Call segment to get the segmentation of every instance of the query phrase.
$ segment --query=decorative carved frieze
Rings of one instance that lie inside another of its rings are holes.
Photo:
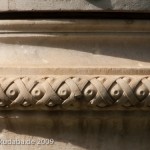
[[[29,77],[0,77],[0,109],[46,109],[50,110],[61,109],[92,109],[96,108],[100,110],[105,107],[109,107],[118,106],[123,108],[134,107],[140,107],[138,106],[147,107],[150,105],[150,77],[136,76],[94,76],[96,77],[90,76],[65,76],[45,77],[37,76],[33,77],[27,76]]]

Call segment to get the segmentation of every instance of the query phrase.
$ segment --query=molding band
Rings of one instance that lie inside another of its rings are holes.
[[[74,110],[100,110],[110,108],[119,108],[123,109],[132,108],[149,108],[150,104],[150,77],[136,76],[94,76],[96,77],[90,76],[62,76],[46,77],[36,76],[32,77],[31,75],[27,77],[0,77],[0,110],[11,110],[19,109],[28,110],[61,110],[65,109]]]

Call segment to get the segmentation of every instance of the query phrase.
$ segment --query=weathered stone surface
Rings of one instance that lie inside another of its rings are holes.
[[[7,144],[0,144],[0,150],[13,150],[20,149],[25,150],[29,149],[36,150],[59,150],[57,149],[66,150],[128,150],[132,149],[141,150],[146,150],[150,149],[149,139],[150,133],[149,127],[150,119],[150,112],[138,111],[117,111],[91,112],[80,112],[76,113],[72,112],[53,112],[49,113],[35,112],[15,112],[0,112],[0,140],[13,140],[17,139],[20,141],[34,140],[36,144],[24,144],[26,145],[20,144],[9,145]],[[38,140],[48,140],[53,138],[54,142],[53,144],[37,144]]]
[[[2,11],[6,10],[7,11],[19,11],[23,10],[25,11],[29,10],[33,11],[38,10],[55,10],[59,11],[66,10],[106,10],[108,11],[113,10],[138,10],[149,11],[150,9],[150,1],[148,0],[131,0],[133,1],[127,0],[0,0],[0,10]]]

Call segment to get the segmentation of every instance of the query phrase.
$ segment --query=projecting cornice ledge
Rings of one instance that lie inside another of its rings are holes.
[[[71,20],[16,20],[12,21],[8,20],[1,20],[0,23],[0,110],[46,110],[51,111],[59,110],[63,111],[70,110],[78,111],[83,110],[94,110],[98,111],[105,110],[150,110],[150,65],[149,61],[150,51],[150,21],[146,20],[125,21],[121,20]]]

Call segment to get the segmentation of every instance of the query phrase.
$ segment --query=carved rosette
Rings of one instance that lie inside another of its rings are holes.
[[[138,108],[139,106],[146,107],[150,106],[150,77],[132,76],[133,77],[125,76],[99,76],[95,77],[87,76],[77,77],[71,76],[73,77],[13,77],[15,78],[7,77],[0,77],[0,109],[13,109],[49,109],[47,110],[68,109],[93,109],[95,108],[99,110],[103,108],[118,106],[122,108],[131,108],[135,107]]]

